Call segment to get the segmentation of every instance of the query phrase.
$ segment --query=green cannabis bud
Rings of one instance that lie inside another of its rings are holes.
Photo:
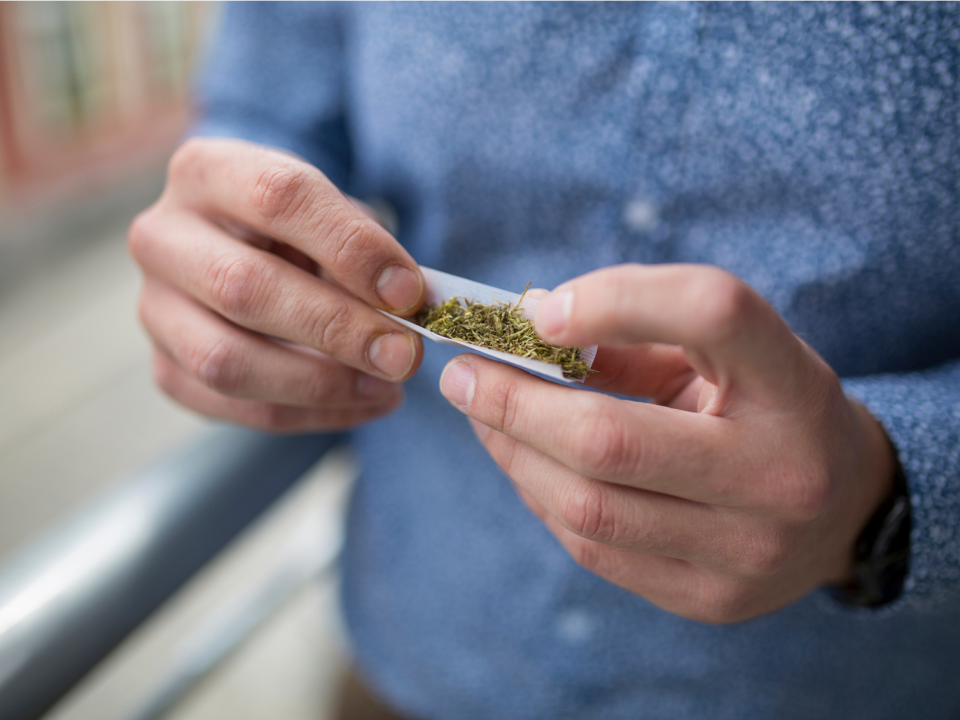
[[[532,322],[522,317],[519,300],[515,306],[505,303],[487,305],[460,297],[453,297],[437,305],[426,305],[417,316],[418,323],[427,330],[448,338],[522,357],[559,365],[565,377],[573,379],[582,379],[595,372],[581,359],[582,349],[578,347],[558,347],[545,343],[536,333]]]

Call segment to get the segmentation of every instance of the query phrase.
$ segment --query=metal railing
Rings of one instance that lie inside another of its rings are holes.
[[[0,720],[28,720],[42,716],[130,633],[292,485],[332,446],[332,440],[317,436],[273,436],[234,427],[217,428],[120,485],[14,557],[0,569]],[[232,643],[249,630],[275,601],[268,593],[237,609],[236,621],[196,656],[200,659],[148,702],[141,715],[155,718]],[[332,561],[332,553],[312,557],[313,565],[292,573],[298,577]]]

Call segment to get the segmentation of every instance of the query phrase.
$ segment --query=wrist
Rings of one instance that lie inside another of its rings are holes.
[[[855,449],[855,459],[849,472],[848,485],[849,499],[842,511],[840,522],[845,525],[842,542],[842,553],[839,569],[829,581],[833,585],[846,586],[856,579],[857,542],[865,527],[893,493],[895,472],[898,465],[894,451],[884,429],[867,409],[855,401],[848,399],[854,429],[850,437],[850,445]]]
[[[910,505],[906,480],[892,444],[879,422],[863,407],[855,403],[851,403],[863,419],[868,441],[867,462],[863,477],[868,479],[866,484],[875,483],[868,495],[867,507],[872,508],[852,547],[850,569],[845,582],[841,584],[842,599],[851,604],[866,607],[875,607],[893,601],[899,594],[905,581],[909,553]]]
[[[850,400],[854,412],[858,417],[865,443],[861,455],[862,463],[858,477],[863,479],[864,498],[863,505],[864,510],[862,526],[893,493],[895,488],[895,478],[899,465],[895,450],[884,428],[868,409],[856,401]]]

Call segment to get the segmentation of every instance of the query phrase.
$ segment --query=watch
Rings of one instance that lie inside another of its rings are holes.
[[[910,551],[911,511],[909,492],[903,469],[898,462],[894,482],[894,491],[871,517],[855,544],[855,557],[854,580],[844,588],[844,600],[849,604],[861,607],[877,607],[891,602],[899,596],[906,578]]]

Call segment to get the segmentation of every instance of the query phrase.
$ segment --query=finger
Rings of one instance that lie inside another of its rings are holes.
[[[546,508],[530,493],[507,473],[507,476],[518,495],[527,507],[534,515],[542,520],[549,514]],[[488,433],[495,432],[472,418],[467,419],[481,443]]]
[[[228,396],[309,407],[343,407],[380,405],[390,402],[400,391],[398,385],[358,371],[323,355],[276,341],[239,328],[155,279],[147,278],[141,295],[140,316],[144,327],[157,344],[191,375],[213,390]]]
[[[657,555],[640,553],[595,542],[584,538],[568,530],[555,518],[547,516],[545,524],[571,556],[580,566],[645,599],[668,612],[697,621],[712,623],[728,623],[744,619],[742,592],[736,584],[688,561]]]
[[[688,560],[707,567],[728,568],[731,560],[726,556],[724,543],[717,541],[728,534],[726,517],[708,506],[668,496],[586,478],[529,446],[494,430],[479,430],[478,436],[490,455],[511,479],[541,507],[569,530],[586,539],[621,548]]]
[[[597,374],[589,375],[586,381],[588,386],[609,392],[638,397],[648,397],[659,404],[678,408],[676,401],[685,388],[698,377],[680,346],[649,343],[633,346],[611,347],[599,347],[592,368]],[[695,401],[689,409],[696,409]]]
[[[742,467],[735,473],[728,467],[733,457],[743,464],[738,448],[739,438],[732,432],[727,421],[707,415],[679,411],[650,404],[626,401],[595,393],[587,393],[539,379],[515,368],[474,355],[462,355],[449,362],[441,378],[441,391],[454,406],[485,425],[517,439],[584,476],[710,504],[738,505],[751,500],[749,485],[730,481],[742,477]]]
[[[369,305],[402,315],[411,314],[422,302],[424,283],[416,263],[395,239],[372,217],[352,204],[318,169],[289,155],[252,144],[229,140],[195,140],[184,143],[171,160],[169,175],[171,184],[181,201],[209,215],[233,218],[255,230],[294,247],[316,261],[342,285]]]
[[[234,239],[220,228],[194,214],[177,213],[164,216],[153,225],[142,222],[131,237],[131,248],[137,261],[152,275],[191,296],[241,327],[316,349],[354,368],[391,380],[405,379],[414,373],[422,356],[422,342],[417,335],[401,327],[357,298],[290,264],[275,255]]]
[[[534,515],[542,520],[546,516],[549,514],[545,508],[529,493],[521,486],[514,482],[513,485],[515,490],[528,508]]]
[[[600,347],[591,368],[598,373],[587,376],[586,385],[609,392],[640,397],[649,397],[659,404],[673,406],[672,401],[696,376],[696,372],[690,365],[681,347],[677,346],[650,343],[637,346],[609,347]],[[532,288],[525,293],[525,297],[538,303],[550,295],[549,291],[539,288]]]
[[[521,485],[511,477],[509,473],[505,470],[508,478],[523,502],[534,515],[541,519],[549,514],[542,504],[537,500]],[[479,441],[483,444],[487,435],[495,431],[472,418],[468,417],[468,421],[477,437]],[[494,457],[502,469],[505,467]]]
[[[402,399],[402,394],[398,394],[385,404],[366,408],[315,409],[227,397],[207,387],[184,371],[175,361],[158,348],[154,354],[153,370],[156,383],[166,394],[179,403],[203,415],[269,431],[282,432],[331,431],[350,428],[389,412],[398,406]]]
[[[646,343],[652,342],[682,345],[693,367],[710,382],[720,386],[722,392],[733,387],[755,399],[766,397],[802,397],[811,380],[810,352],[764,299],[739,279],[718,268],[693,265],[624,265],[593,272],[564,284],[539,304],[536,320],[537,331],[549,342],[566,345]]]
[[[269,237],[253,231],[246,227],[228,219],[220,219],[217,224],[231,236],[247,243],[257,248],[277,255],[293,265],[313,275],[320,275],[319,265],[313,260],[295,248]]]

